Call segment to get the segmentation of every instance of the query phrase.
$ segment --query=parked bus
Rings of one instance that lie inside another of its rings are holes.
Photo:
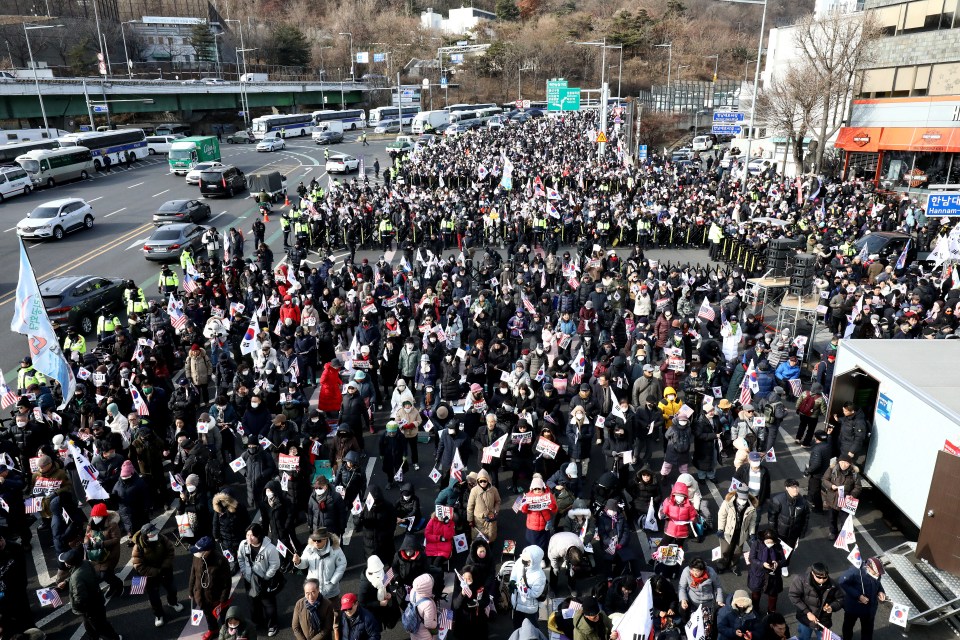
[[[499,107],[490,107],[476,110],[478,120],[479,118],[483,123],[487,123],[491,118],[497,115],[499,115],[504,111]]]
[[[55,139],[68,134],[68,131],[52,128],[45,129],[41,128],[35,128],[33,129],[0,129],[0,144],[7,144],[21,142],[35,141],[49,139]]]
[[[49,149],[54,149],[59,147],[59,142],[55,139],[41,140],[0,145],[0,165],[10,165],[15,164],[16,158],[32,150]]]
[[[386,107],[380,107],[369,110],[368,122],[370,126],[374,127],[381,122],[385,120],[394,120],[401,119],[402,126],[407,126],[411,124],[414,117],[420,112],[420,108],[416,106],[405,106],[401,107],[391,106]]]
[[[148,157],[149,151],[143,129],[119,129],[114,131],[102,132],[90,132],[70,134],[59,139],[60,146],[64,148],[79,146],[88,148],[93,156],[94,167],[98,172],[106,166],[105,158],[109,158],[112,164],[130,163]]]
[[[343,110],[327,110],[315,111],[311,114],[314,125],[316,126],[323,122],[338,121],[342,124],[343,130],[353,130],[365,128],[367,125],[367,119],[363,109],[345,109]]]
[[[35,186],[43,186],[52,187],[61,182],[77,179],[86,179],[94,170],[94,162],[92,153],[88,148],[79,146],[54,149],[34,150],[18,157],[16,161],[27,173]]]
[[[452,114],[461,111],[477,111],[481,109],[498,107],[498,105],[494,103],[482,103],[480,104],[456,104],[445,107],[445,109]]]
[[[272,137],[267,134],[285,135],[283,137],[295,137],[309,135],[313,130],[312,114],[308,113],[300,114],[276,115],[261,116],[252,120],[252,131],[254,138],[261,140],[265,137]]]
[[[467,120],[479,119],[479,111],[474,109],[466,109],[453,112],[450,113],[450,123],[453,124]]]

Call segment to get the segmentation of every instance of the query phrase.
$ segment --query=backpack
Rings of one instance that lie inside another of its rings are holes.
[[[415,601],[409,601],[401,616],[401,623],[404,630],[412,634],[418,632],[423,621],[417,608],[418,604],[429,598],[421,598]]]
[[[807,392],[807,394],[800,402],[797,408],[797,412],[805,416],[809,416],[813,409],[816,403],[816,399],[812,393]]]
[[[672,445],[675,450],[680,453],[685,453],[690,450],[691,442],[691,433],[689,428],[683,429],[674,429]]]
[[[768,423],[777,423],[785,418],[786,412],[783,403],[779,401],[774,401],[768,403],[764,408],[764,415]]]
[[[86,545],[86,558],[93,563],[97,563],[103,561],[106,555],[106,551],[103,545],[103,532],[95,530],[91,531],[91,535]]]

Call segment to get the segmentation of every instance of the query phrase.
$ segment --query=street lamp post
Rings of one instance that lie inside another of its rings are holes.
[[[250,126],[249,109],[249,103],[246,96],[246,89],[243,80],[246,73],[246,69],[245,52],[249,50],[244,47],[242,28],[242,21],[235,19],[225,19],[226,23],[234,22],[238,24],[240,40],[240,48],[235,52],[241,54],[242,60],[243,76],[238,72],[238,80],[240,81],[241,101],[244,111],[244,121],[247,128]]]
[[[751,103],[751,110],[747,141],[747,145],[744,168],[744,175],[742,181],[741,190],[742,194],[747,192],[747,178],[749,174],[748,169],[755,126],[756,105],[759,92],[759,83],[760,63],[763,53],[763,45],[766,15],[767,16],[768,0],[723,0],[729,2],[749,4],[762,4],[763,8],[760,31],[757,57],[756,62],[753,95]]]
[[[518,66],[518,100],[522,100],[521,79],[521,71],[528,71],[535,70],[535,66]]]
[[[715,60],[715,68],[713,76],[713,82],[716,82],[718,78],[718,68],[719,54],[712,55],[703,57],[708,60],[711,58]]]
[[[40,89],[37,68],[33,56],[28,31],[33,30],[62,27],[64,25],[34,25],[28,26],[27,23],[23,23],[25,38],[32,68],[43,121],[44,129],[49,137],[49,127],[41,90]]]
[[[130,23],[136,23],[137,21],[131,20],[129,21],[121,22],[120,27],[123,45],[124,53],[126,64],[128,71],[128,77],[133,80],[133,75],[132,71],[133,67],[133,64],[129,56],[127,45],[125,37],[124,25]]]
[[[606,37],[602,41],[580,42],[579,41],[569,42],[572,44],[588,46],[597,46],[601,48],[601,79],[599,107],[600,119],[600,133],[606,135],[607,129],[607,102],[606,75],[606,64],[605,60],[607,47],[606,42]],[[602,157],[605,149],[605,142],[598,145],[598,157]]]
[[[353,36],[352,32],[339,32],[338,35],[345,36],[349,36],[350,58],[350,72],[351,80],[355,82],[355,62],[353,52]]]
[[[673,107],[670,93],[671,87],[672,54],[672,42],[668,43],[653,45],[658,48],[668,48],[668,74],[666,92],[666,98],[668,103],[670,103],[670,112],[673,113]]]
[[[323,50],[328,49],[332,49],[332,46],[318,46],[319,53],[321,62],[321,74],[322,72],[321,80],[324,81],[326,80],[326,72],[325,65],[323,57]]]

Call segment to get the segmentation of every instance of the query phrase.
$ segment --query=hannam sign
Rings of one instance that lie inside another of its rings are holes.
[[[946,216],[960,216],[960,191],[951,191],[947,192],[933,193],[928,196],[926,211],[927,216],[937,216],[941,217]]]

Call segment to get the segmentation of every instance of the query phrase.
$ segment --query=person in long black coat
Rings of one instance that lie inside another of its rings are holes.
[[[395,552],[394,532],[396,528],[396,511],[393,505],[384,497],[382,488],[377,485],[370,485],[369,494],[373,499],[373,505],[369,508],[365,506],[359,517],[359,525],[363,535],[365,553],[367,557],[375,555],[382,558],[392,558]],[[365,501],[365,496],[360,499]]]
[[[296,517],[296,510],[285,493],[281,488],[279,481],[272,480],[266,484],[260,506],[261,520],[267,528],[267,534],[275,544],[280,542],[287,546],[292,544],[295,549],[299,550],[304,547],[295,539]],[[292,560],[292,550],[286,554],[281,554],[281,569],[286,568]]]

